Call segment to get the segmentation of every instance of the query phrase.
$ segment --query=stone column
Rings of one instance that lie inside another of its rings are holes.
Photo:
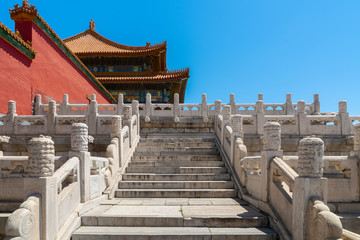
[[[261,200],[267,203],[268,199],[269,182],[271,181],[271,176],[269,176],[270,170],[270,161],[275,157],[283,158],[283,152],[281,149],[281,127],[279,123],[275,122],[266,122],[263,127],[263,149],[261,152]]]
[[[341,132],[342,135],[350,135],[351,133],[351,124],[352,124],[349,117],[349,113],[347,111],[347,102],[345,101],[340,101],[339,104],[339,109]]]
[[[174,122],[177,123],[179,122],[180,111],[179,95],[180,94],[176,93],[175,92],[174,97],[173,112]]]
[[[207,96],[206,94],[202,94],[201,110],[201,117],[202,115],[203,122],[208,122],[208,109],[207,100]]]
[[[259,93],[261,94],[258,94],[258,100],[264,101],[263,100],[263,94]]]
[[[14,122],[14,120],[17,115],[16,112],[16,102],[11,100],[8,103],[8,111],[6,119],[5,126],[6,135],[13,135],[14,131],[15,120]]]
[[[152,115],[152,110],[151,95],[150,93],[147,93],[146,96],[145,112],[145,122],[150,122],[150,118]]]
[[[235,101],[235,95],[236,94],[232,93],[230,95],[230,102],[231,110],[231,114],[234,114],[232,115],[236,114],[236,109],[237,111],[235,104],[236,104]]]
[[[68,94],[64,94],[63,96],[63,100],[61,104],[60,105],[60,115],[65,115],[69,114],[67,112],[69,101],[69,99]]]
[[[298,124],[298,130],[300,135],[306,135],[307,133],[307,124],[308,126],[307,119],[307,115],[305,111],[305,102],[303,101],[298,101],[297,106]]]
[[[117,115],[122,115],[124,103],[123,100],[123,94],[119,94],[118,96],[117,111]]]
[[[294,109],[291,98],[291,94],[286,94],[286,114],[289,115],[293,115],[294,113]]]
[[[263,128],[265,121],[264,114],[265,116],[263,102],[262,100],[258,100],[256,103],[256,116],[257,130],[257,134],[262,134],[263,132]]]
[[[81,199],[82,204],[90,199],[90,179],[91,171],[90,173],[92,162],[91,164],[91,159],[90,154],[88,151],[88,126],[83,123],[72,123],[71,142],[71,152],[69,153],[69,157],[78,157],[80,160],[80,179]]]
[[[308,137],[309,138],[304,138],[299,142],[298,157],[299,155],[298,163],[298,167],[297,171],[299,176],[295,178],[293,194],[293,215],[292,221],[293,227],[292,231],[294,240],[305,240],[308,233],[308,205],[311,198],[316,197],[322,200],[326,205],[327,197],[327,179],[322,177],[323,173],[324,159],[323,161],[324,149],[324,143],[320,138],[316,138]]]

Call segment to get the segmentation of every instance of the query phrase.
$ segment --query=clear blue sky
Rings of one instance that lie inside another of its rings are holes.
[[[58,1],[30,0],[30,4],[34,4],[40,14],[61,38],[67,38],[87,29],[91,17],[95,20],[97,32],[114,41],[129,45],[143,45],[147,42],[156,43],[168,40],[167,62],[169,70],[190,67],[190,78],[187,86],[185,102],[192,103],[200,103],[202,93],[207,93],[209,103],[219,99],[228,103],[230,93],[236,93],[236,102],[253,103],[257,100],[257,93],[264,93],[264,102],[271,103],[284,102],[286,93],[293,93],[293,103],[302,100],[312,103],[312,94],[320,93],[321,111],[338,111],[338,101],[347,99],[349,112],[353,115],[360,115],[360,0],[297,0],[229,0],[219,1],[209,0],[109,1],[100,1],[66,0]],[[23,1],[18,0],[0,1],[0,20],[12,29],[14,25],[9,16],[8,9]]]

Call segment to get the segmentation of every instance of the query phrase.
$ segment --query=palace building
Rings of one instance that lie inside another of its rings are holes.
[[[153,102],[160,103],[172,103],[174,94],[178,92],[180,102],[184,102],[185,92],[187,81],[189,77],[189,69],[170,71],[167,69],[166,60],[167,42],[152,45],[147,42],[145,46],[137,47],[123,45],[112,41],[104,37],[95,31],[95,22],[91,20],[89,29],[72,37],[63,40],[67,45],[94,75],[99,82],[111,93],[114,98],[117,98],[119,94],[124,94],[124,103],[128,103],[135,99],[141,102],[145,102],[146,93],[151,93]]]
[[[37,95],[41,95],[43,101],[47,102],[53,100],[59,103],[62,101],[64,92],[68,94],[70,100],[88,104],[91,94],[97,94],[99,103],[114,103],[117,101],[112,96],[80,60],[71,51],[55,32],[45,21],[39,14],[35,6],[31,6],[28,1],[24,1],[22,6],[16,5],[10,11],[10,17],[15,21],[15,31],[11,30],[2,23],[0,23],[0,80],[1,90],[0,101],[5,102],[12,100],[17,103],[17,114],[32,114],[32,103]],[[8,110],[6,104],[0,105],[0,114],[6,114]]]

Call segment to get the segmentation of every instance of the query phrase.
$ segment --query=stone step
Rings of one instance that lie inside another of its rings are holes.
[[[168,134],[173,133],[196,133],[194,134],[201,133],[213,133],[213,128],[206,128],[202,127],[204,128],[142,128],[141,130],[141,134],[157,133],[155,134],[162,133]]]
[[[230,180],[230,176],[228,173],[218,174],[214,174],[210,173],[206,174],[152,174],[148,173],[140,174],[139,173],[135,174],[128,173],[123,175],[123,180],[126,181],[214,181],[221,180],[225,181]]]
[[[215,150],[201,151],[161,151],[161,150],[149,152],[140,152],[136,150],[133,155],[134,156],[144,156],[144,154],[147,154],[147,156],[184,156],[191,155],[189,156],[196,155],[218,155],[220,154],[219,151]]]
[[[138,166],[157,167],[161,167],[159,166],[166,167],[191,167],[189,166],[196,167],[222,167],[226,165],[221,161],[199,161],[181,160],[163,161],[165,160],[159,161],[138,161],[140,160],[134,161],[134,160],[130,162],[128,166],[131,167]]]
[[[153,199],[144,200],[142,205],[130,205],[133,203],[140,202],[138,198],[134,201],[125,200],[116,205],[101,205],[89,211],[82,216],[82,226],[124,226],[133,227],[137,226],[148,227],[231,227],[268,227],[268,222],[267,217],[248,205],[229,205],[225,203],[230,200],[224,197],[224,205],[176,205],[166,206],[162,204],[167,200],[161,199],[157,200]],[[190,199],[188,203],[194,202],[198,204],[208,200],[204,199]],[[217,202],[222,201],[219,198]]]
[[[215,148],[216,146],[217,145],[213,142],[152,142],[148,141],[150,142],[139,142],[138,147],[161,147],[165,148],[180,147],[192,147]]]
[[[231,189],[235,186],[234,185],[232,181],[146,181],[148,182],[142,181],[121,181],[118,185],[119,189],[175,189]]]
[[[272,230],[268,228],[213,228],[201,227],[203,228],[195,227],[81,227],[72,235],[72,240],[100,240],[98,239],[107,240],[151,240],[155,239],[168,240],[193,240],[202,239],[223,240],[225,239],[230,240],[234,239],[243,240],[273,240],[277,239],[277,234]]]
[[[205,152],[212,151],[216,151],[216,148],[212,147],[139,147],[139,145],[136,149],[136,152],[149,153],[149,154],[153,152],[162,152],[166,151],[189,152],[193,151],[196,152],[201,151]]]
[[[153,136],[155,137],[144,138],[140,138],[139,142],[142,143],[214,143],[214,136],[202,137],[170,137],[166,136],[158,137]]]
[[[120,198],[226,198],[237,197],[237,190],[233,189],[119,189],[115,191],[115,197]]]
[[[126,168],[126,173],[145,173],[166,174],[183,174],[190,173],[188,174],[203,173],[227,173],[227,169],[224,167],[164,167],[158,166],[154,167],[140,166],[132,166]]]
[[[167,161],[182,160],[201,161],[217,161],[222,160],[221,156],[219,155],[184,155],[178,156],[180,155],[166,156],[152,156],[140,155],[141,154],[132,157],[132,161]]]
[[[354,213],[350,214],[337,214],[339,217],[341,221],[343,228],[356,233],[359,234],[360,234],[360,214],[358,213]]]

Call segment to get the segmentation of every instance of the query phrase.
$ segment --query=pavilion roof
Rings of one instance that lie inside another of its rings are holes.
[[[189,68],[173,71],[168,71],[163,73],[155,74],[157,75],[143,76],[121,77],[99,77],[97,78],[100,82],[105,83],[132,83],[145,82],[149,83],[168,82],[174,82],[189,78]]]
[[[144,46],[137,47],[135,46],[129,46],[117,43],[110,40],[104,37],[95,31],[95,26],[93,21],[91,21],[89,29],[72,37],[63,40],[66,44],[75,54],[80,55],[97,54],[136,55],[140,55],[149,54],[153,52],[158,52],[166,49],[166,41],[158,44],[152,45],[148,43]]]

